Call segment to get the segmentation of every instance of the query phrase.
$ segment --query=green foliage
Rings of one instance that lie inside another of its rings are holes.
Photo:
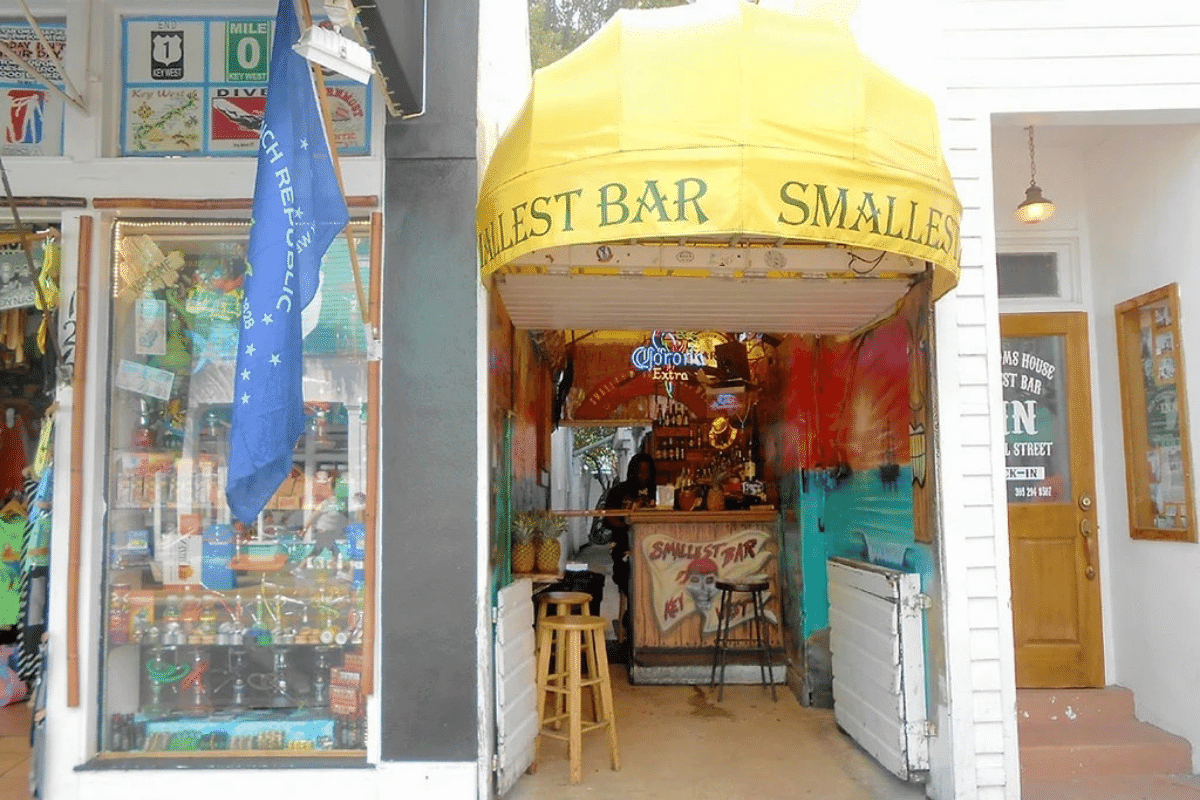
[[[596,476],[611,474],[615,471],[617,462],[616,454],[611,445],[611,440],[616,431],[615,427],[575,427],[573,431],[573,448],[584,469]]]
[[[688,0],[529,0],[530,41],[532,62],[534,69],[550,64],[572,51],[598,30],[621,8],[634,8],[639,9],[667,7],[687,4]]]
[[[513,519],[512,532],[514,540],[519,542],[530,541],[538,534],[541,524],[541,515],[535,511],[517,512]]]
[[[568,520],[563,516],[553,512],[547,511],[540,517],[540,532],[543,538],[550,539],[559,539],[568,529]]]

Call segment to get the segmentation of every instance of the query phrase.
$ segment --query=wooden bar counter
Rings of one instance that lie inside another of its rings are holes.
[[[778,510],[764,505],[747,510],[689,512],[665,510],[630,510],[632,575],[631,582],[632,658],[630,676],[634,683],[707,683],[718,622],[719,593],[714,583],[719,579],[739,579],[754,575],[764,576],[770,583],[766,601],[770,642],[782,654],[778,571],[779,543]],[[732,636],[747,636],[752,608],[749,594],[736,594],[731,619]]]

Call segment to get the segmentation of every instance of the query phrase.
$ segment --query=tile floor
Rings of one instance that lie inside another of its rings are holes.
[[[649,800],[760,800],[765,797],[821,800],[921,800],[922,787],[905,784],[886,773],[836,729],[831,712],[803,708],[786,694],[775,704],[759,686],[726,686],[725,701],[717,705],[707,688],[630,686],[621,667],[612,668],[622,767],[619,772],[609,771],[603,732],[585,736],[584,781],[576,787],[568,785],[565,744],[547,739],[537,774],[523,776],[505,800]],[[28,787],[30,707],[23,703],[0,708],[0,800],[27,800]]]
[[[30,757],[29,734],[32,708],[23,702],[0,708],[0,800],[26,800],[30,797],[28,789]]]
[[[544,738],[537,773],[522,776],[506,800],[758,800],[765,797],[822,800],[920,800],[924,795],[924,785],[904,783],[885,771],[836,727],[832,711],[803,707],[786,691],[775,704],[762,686],[727,686],[722,703],[715,703],[716,691],[696,686],[631,686],[622,667],[614,665],[611,669],[622,769],[610,770],[604,731],[584,734],[583,782],[570,786],[565,743]]]

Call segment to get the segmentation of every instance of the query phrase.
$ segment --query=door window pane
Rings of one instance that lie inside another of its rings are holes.
[[[1058,254],[1054,252],[1039,252],[1037,253],[1002,253],[997,255],[998,275],[998,293],[1000,298],[1057,298],[1061,294],[1058,265]]]
[[[1003,394],[1006,422],[1005,453],[1007,494],[1009,503],[1066,502],[1071,496],[1070,451],[1065,364],[1065,337],[1061,335],[1031,337],[1007,337],[1002,340]]]

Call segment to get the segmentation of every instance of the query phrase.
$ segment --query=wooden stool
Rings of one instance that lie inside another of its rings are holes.
[[[717,580],[715,586],[721,593],[718,617],[718,629],[714,651],[710,686],[717,685],[717,671],[720,666],[718,702],[723,699],[726,658],[730,645],[746,645],[737,649],[742,652],[758,652],[762,684],[770,688],[773,701],[777,700],[770,660],[771,654],[768,634],[766,630],[765,601],[763,594],[769,587],[769,580],[756,576],[740,580]],[[754,611],[749,623],[752,627],[752,636],[738,638],[729,636],[730,622],[734,593],[750,593]]]
[[[535,656],[541,646],[541,620],[548,616],[587,615],[592,596],[586,592],[568,591],[549,591],[536,595]],[[556,637],[550,636],[553,647],[554,673],[562,673],[566,667],[564,646],[555,641]],[[566,696],[556,695],[555,716],[565,717]],[[593,685],[591,689],[594,709],[599,707],[599,698],[597,694],[597,687]],[[585,636],[582,646],[585,652],[589,649],[590,643]],[[561,723],[555,723],[554,728],[558,729]]]
[[[598,616],[577,615],[573,616],[548,616],[541,620],[538,632],[539,642],[537,669],[537,705],[539,724],[532,769],[536,769],[542,735],[567,741],[570,767],[570,782],[577,785],[582,779],[582,733],[606,726],[612,770],[619,770],[619,758],[615,718],[605,643],[605,621]],[[582,717],[582,689],[585,685],[593,687],[594,721],[584,724]],[[565,697],[565,712],[558,713],[559,704],[555,702],[555,713],[548,715],[546,709],[546,692]],[[565,656],[565,669],[551,671],[551,652],[554,642]],[[567,723],[567,734],[550,732],[547,728],[563,721]],[[586,652],[588,677],[584,677],[582,656]]]
[[[551,591],[538,594],[534,598],[537,605],[537,611],[536,618],[539,623],[545,616],[587,615],[589,605],[592,599],[591,595],[585,592],[569,591]]]

